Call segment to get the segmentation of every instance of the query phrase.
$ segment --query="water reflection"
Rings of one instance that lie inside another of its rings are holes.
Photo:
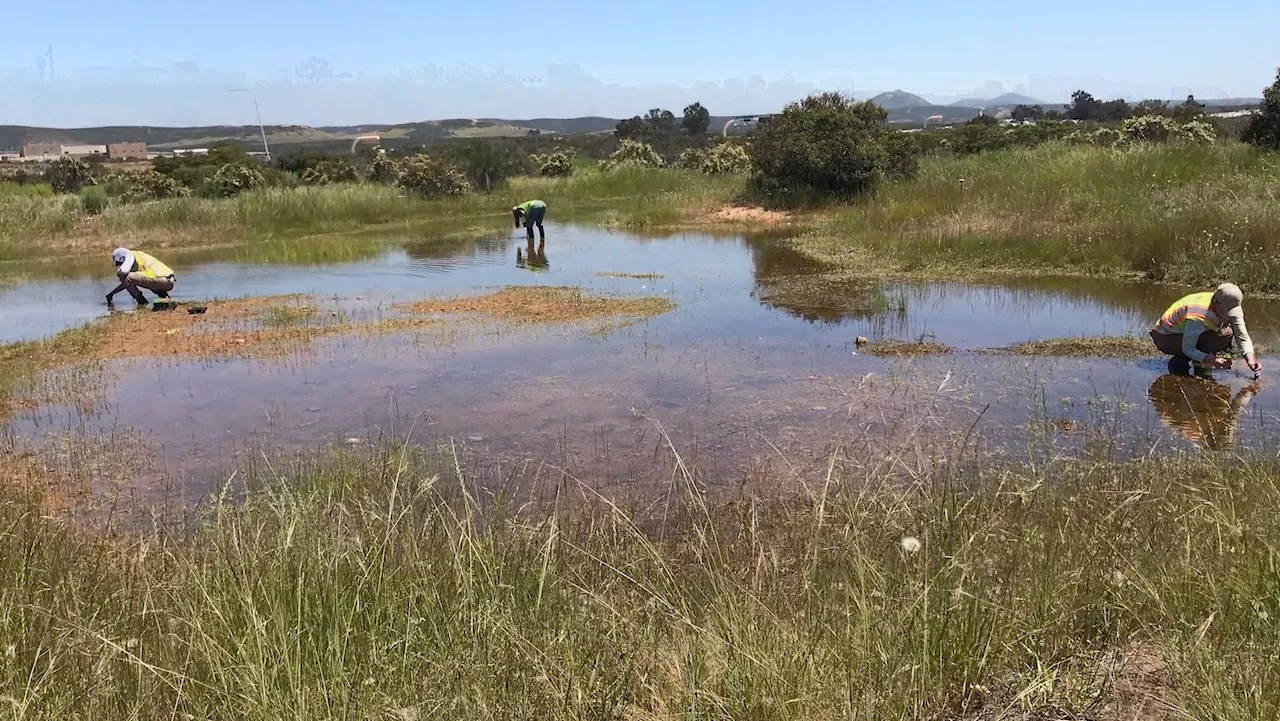
[[[1156,379],[1148,390],[1148,397],[1163,423],[1187,441],[1217,451],[1235,448],[1241,413],[1261,388],[1258,383],[1249,383],[1233,395],[1231,388],[1211,378],[1165,374]]]
[[[545,250],[545,239],[541,240],[535,248],[534,242],[531,238],[523,255],[521,248],[517,247],[516,252],[516,263],[517,267],[535,272],[542,272],[547,270],[549,266]]]

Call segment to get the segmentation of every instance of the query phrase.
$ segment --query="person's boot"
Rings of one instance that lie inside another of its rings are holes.
[[[1193,367],[1191,359],[1184,355],[1179,354],[1171,357],[1168,363],[1168,372],[1174,375],[1188,377],[1193,374]]]

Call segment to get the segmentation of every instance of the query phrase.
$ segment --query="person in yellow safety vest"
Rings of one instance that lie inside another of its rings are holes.
[[[1217,357],[1236,343],[1249,368],[1259,377],[1262,369],[1246,327],[1242,305],[1243,295],[1239,287],[1230,283],[1222,283],[1214,291],[1189,294],[1173,303],[1156,323],[1150,335],[1158,351],[1189,364],[1193,362],[1203,367],[1215,369],[1229,369],[1232,363],[1229,359]]]
[[[139,305],[147,305],[146,298],[142,292],[144,288],[155,293],[158,299],[167,300],[169,292],[173,290],[175,283],[175,277],[172,270],[153,256],[144,252],[121,247],[113,250],[112,257],[120,284],[106,296],[109,306],[118,292],[127,291]]]

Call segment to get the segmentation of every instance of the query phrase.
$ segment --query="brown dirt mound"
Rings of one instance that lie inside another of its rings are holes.
[[[703,220],[713,223],[724,223],[762,225],[783,225],[789,223],[792,219],[791,215],[783,211],[769,210],[762,207],[732,206],[726,206],[708,214]]]
[[[864,352],[880,356],[904,356],[948,354],[953,352],[952,347],[929,341],[905,341],[893,339],[884,339],[866,348]]]
[[[663,297],[619,297],[586,295],[579,288],[543,286],[515,286],[491,294],[445,299],[433,299],[397,306],[412,313],[443,314],[477,314],[500,320],[534,323],[560,323],[623,316],[639,319],[660,315],[674,309],[675,303]]]

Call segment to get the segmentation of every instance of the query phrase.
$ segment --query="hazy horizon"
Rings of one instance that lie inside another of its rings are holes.
[[[1078,88],[1105,99],[1256,97],[1273,78],[1280,57],[1268,49],[1269,29],[1280,25],[1280,4],[1247,0],[1209,22],[1189,0],[1134,0],[1121,4],[1084,0],[1070,8],[1026,7],[1007,0],[989,0],[964,7],[935,0],[923,0],[910,8],[848,8],[828,0],[782,9],[760,0],[690,4],[655,0],[643,9],[607,6],[576,0],[531,6],[503,0],[444,7],[407,7],[376,0],[354,9],[333,0],[283,0],[267,5],[240,0],[195,0],[176,14],[156,0],[128,0],[108,14],[86,0],[72,0],[29,7],[0,50],[0,124],[55,127],[247,125],[256,122],[251,98],[232,89],[251,88],[266,124],[318,126],[397,123],[450,118],[627,117],[657,106],[677,112],[698,100],[716,115],[764,114],[818,90],[840,90],[864,97],[899,88],[944,105],[969,96],[1019,92],[1049,103],[1063,101]]]

